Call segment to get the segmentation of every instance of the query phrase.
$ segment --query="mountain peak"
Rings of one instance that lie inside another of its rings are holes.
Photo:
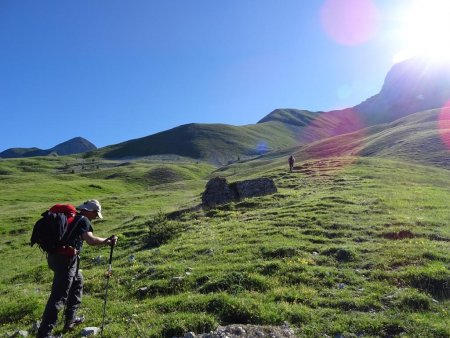
[[[89,141],[81,137],[76,137],[69,140],[59,144],[49,150],[52,152],[56,152],[59,155],[67,155],[88,152],[97,149],[95,145]]]
[[[23,157],[46,156],[50,154],[63,156],[64,155],[69,155],[87,152],[97,149],[97,147],[89,141],[81,137],[76,137],[69,140],[59,144],[52,148],[45,150],[40,149],[35,147],[31,148],[10,148],[0,153],[0,158],[18,158]]]
[[[395,64],[386,75],[384,83],[380,92],[353,108],[359,111],[371,125],[378,123],[386,123],[413,113],[430,109],[440,108],[446,105],[450,99],[450,61],[444,60],[435,60],[417,57]]]

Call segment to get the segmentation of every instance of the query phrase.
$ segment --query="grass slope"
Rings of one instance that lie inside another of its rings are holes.
[[[242,157],[254,156],[269,150],[291,146],[296,143],[293,132],[281,123],[274,122],[244,126],[234,126],[222,124],[190,124],[181,126],[149,136],[106,147],[94,152],[95,155],[110,158],[139,157],[165,154],[175,154],[196,159],[206,160],[218,164],[224,164]]]
[[[312,142],[329,138],[338,135],[354,132],[364,127],[357,112],[349,108],[350,109],[339,110],[327,112],[312,112],[304,110],[290,109],[277,109],[262,119],[257,123],[273,121],[281,122],[287,126],[291,126],[296,135],[297,145],[305,145]]]
[[[324,139],[301,147],[294,147],[289,150],[300,160],[305,160],[311,158],[322,158],[340,156],[364,156],[394,158],[442,167],[450,169],[450,130],[449,126],[450,120],[450,109],[437,109],[416,113],[387,124],[359,130],[355,132]],[[285,151],[279,155],[286,155]]]
[[[320,113],[316,112],[306,111],[308,110],[288,109],[276,109],[259,121],[257,123],[263,123],[271,121],[276,121],[284,123],[282,124],[297,126],[302,127],[306,126],[312,122],[313,120],[317,118]]]
[[[98,198],[105,208],[103,221],[93,224],[99,236],[117,232],[121,239],[115,251],[108,303],[105,337],[172,337],[188,331],[207,332],[220,323],[281,324],[288,321],[301,337],[320,337],[327,335],[378,337],[404,335],[411,337],[449,337],[450,273],[450,216],[448,206],[450,174],[448,170],[378,158],[337,157],[300,162],[293,173],[287,172],[285,163],[264,159],[235,164],[219,172],[230,180],[264,176],[273,178],[280,191],[274,195],[250,199],[209,210],[189,209],[199,203],[201,192],[212,167],[195,163],[119,162],[71,158],[0,161],[0,196],[1,214],[0,263],[3,269],[0,284],[0,334],[28,328],[42,313],[51,283],[51,274],[38,251],[27,246],[32,224],[41,211],[53,203],[68,201],[76,203],[88,198]],[[87,326],[100,326],[104,292],[107,248],[85,247],[82,265],[85,280],[85,294],[81,312],[88,316]],[[64,337],[77,337],[78,332]]]

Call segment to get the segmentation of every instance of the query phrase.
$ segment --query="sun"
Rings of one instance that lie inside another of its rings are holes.
[[[400,61],[403,59],[414,56],[423,56],[431,58],[450,59],[450,0],[416,0],[410,2],[409,7],[401,12],[400,33],[400,38],[404,45],[404,49],[394,56],[394,61]]]

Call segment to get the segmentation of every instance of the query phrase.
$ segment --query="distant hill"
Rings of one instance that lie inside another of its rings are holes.
[[[421,58],[414,58],[394,65],[387,75],[380,93],[370,98],[353,108],[362,115],[368,125],[390,122],[406,115],[425,110],[439,108],[450,103],[450,60],[432,61]]]
[[[330,112],[313,112],[304,110],[290,109],[276,109],[268,115],[258,122],[257,124],[278,121],[291,127],[296,134],[295,137],[298,145],[302,145],[322,139],[355,131],[365,127],[362,123],[360,118],[356,112],[350,109],[332,111]]]
[[[330,157],[349,156],[381,157],[392,158],[442,167],[450,169],[450,108],[423,111],[412,114],[387,124],[381,124],[354,132],[317,141],[300,148],[291,150],[298,160],[315,159]]]
[[[140,157],[162,154],[173,154],[206,160],[218,164],[225,164],[238,158],[252,156],[284,147],[296,145],[300,146],[328,138],[353,132],[380,124],[389,123],[412,113],[442,107],[450,98],[450,62],[433,62],[417,58],[394,65],[387,75],[380,92],[355,107],[327,112],[312,112],[307,110],[289,109],[277,109],[263,118],[255,125],[237,126],[214,124],[188,124],[142,138],[129,141],[99,149],[95,154],[109,158]]]
[[[204,160],[218,164],[224,164],[244,157],[260,155],[270,150],[296,145],[295,134],[288,126],[278,122],[270,122],[265,124],[242,126],[234,126],[222,124],[187,124],[152,135],[99,149],[93,154],[111,159],[120,158],[140,157],[165,154],[172,154]]]
[[[89,152],[98,148],[93,144],[87,140],[81,137],[76,137],[69,140],[59,144],[52,148],[44,150],[37,148],[11,148],[4,151],[0,153],[0,158],[10,158],[31,157],[38,156],[57,155],[61,156]]]
[[[264,123],[270,121],[276,121],[301,127],[298,131],[298,138],[300,145],[329,137],[340,135],[383,123],[388,123],[413,113],[442,107],[450,103],[450,61],[432,61],[421,58],[414,58],[394,65],[387,75],[382,88],[380,92],[356,106],[350,108],[325,112],[312,112],[304,110],[290,109],[276,109],[257,123]]]
[[[387,126],[374,127],[395,121],[414,113],[442,107],[450,103],[450,61],[432,61],[419,58],[415,58],[394,65],[387,75],[380,92],[354,107],[326,112],[312,112],[307,110],[289,109],[276,109],[255,124],[243,126],[236,126],[221,124],[186,124],[148,136],[97,149],[89,142],[81,138],[76,138],[56,146],[48,151],[35,148],[13,148],[0,153],[2,158],[39,156],[51,154],[64,155],[89,152],[86,156],[99,156],[110,159],[132,158],[171,154],[202,160],[221,165],[288,147],[308,145],[317,141],[351,133],[373,127],[383,129]]]

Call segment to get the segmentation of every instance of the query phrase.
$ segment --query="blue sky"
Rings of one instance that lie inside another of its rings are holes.
[[[36,147],[46,149],[77,136],[84,137],[100,147],[152,134],[188,123],[223,123],[235,125],[253,124],[276,108],[292,108],[323,111],[355,105],[380,91],[384,79],[403,43],[398,36],[399,15],[410,2],[405,0],[282,0],[188,0],[120,0],[38,0],[0,0],[0,151],[13,147]],[[345,39],[345,34],[364,34],[351,41]],[[335,33],[349,21],[353,23],[340,35]],[[352,15],[344,23],[339,16]],[[354,8],[355,1],[367,6]],[[344,11],[357,11],[347,15]]]

